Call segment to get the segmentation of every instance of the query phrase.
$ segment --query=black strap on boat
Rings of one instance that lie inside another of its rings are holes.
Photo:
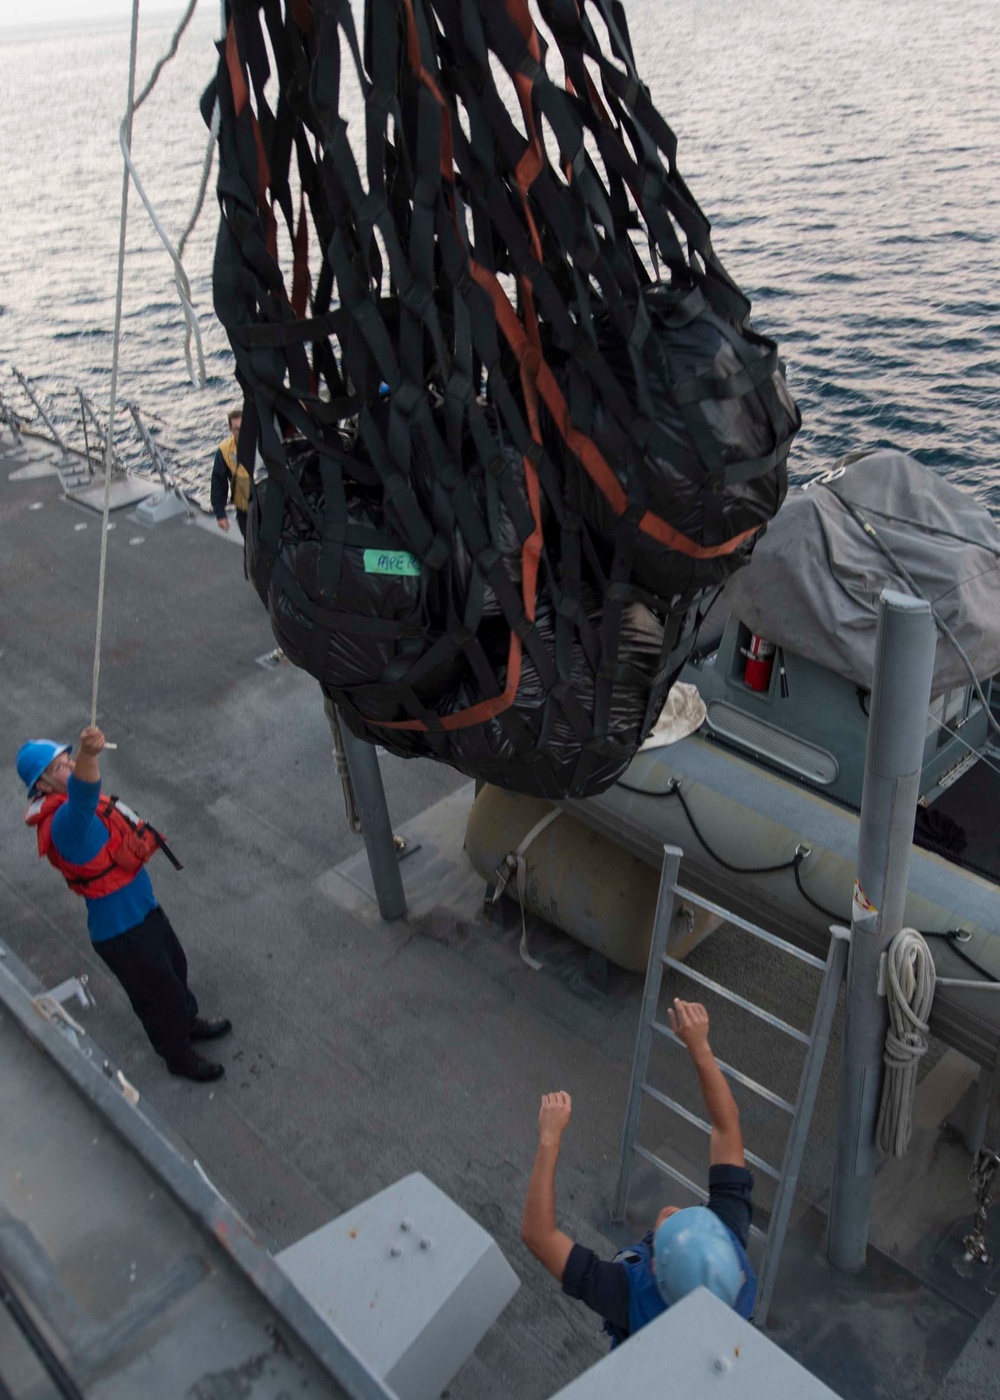
[[[956,956],[988,981],[993,982],[997,980],[996,975],[985,968],[963,951],[961,944],[970,940],[971,936],[970,931],[963,929],[952,929],[943,931],[933,931],[921,930],[922,936],[926,938],[940,938],[946,941],[950,949]]]
[[[553,796],[604,787],[627,762],[683,660],[674,645],[688,607],[737,565],[783,496],[786,453],[798,424],[773,342],[748,327],[749,303],[717,259],[707,221],[676,167],[676,138],[638,77],[623,7],[617,0],[538,0],[539,25],[527,0],[366,0],[360,37],[350,0],[247,0],[229,4],[217,75],[201,106],[207,118],[218,98],[221,221],[214,271],[215,308],[227,330],[268,480],[254,486],[247,567],[278,628],[294,613],[310,664],[355,732],[403,753],[427,752],[479,773],[495,758],[541,792],[549,764]],[[336,633],[347,571],[368,525],[415,559],[421,571],[420,616],[390,619],[391,605],[374,605],[341,624],[389,657],[379,673],[352,684],[337,667]],[[658,657],[627,649],[636,607],[651,610],[664,630]],[[717,426],[736,405],[753,404],[758,429],[745,451]],[[708,337],[719,354],[671,353],[669,336]],[[549,44],[557,45],[565,80],[548,72]],[[513,524],[516,548],[498,549],[505,521]],[[677,427],[663,429],[663,402]]]
[[[681,782],[672,777],[666,788],[656,793],[618,780],[618,786],[639,795],[669,798],[677,798],[694,835],[713,861],[731,873],[756,875],[779,873],[791,869],[799,894],[808,904],[824,916],[842,925],[850,926],[850,915],[838,914],[820,903],[802,886],[801,867],[810,852],[805,846],[798,846],[792,857],[783,862],[764,866],[737,866],[720,855],[705,838],[681,790]],[[991,983],[996,980],[994,975],[963,951],[962,944],[971,938],[970,931],[962,929],[951,929],[942,931],[919,930],[925,939],[938,938],[945,940],[953,953]]]

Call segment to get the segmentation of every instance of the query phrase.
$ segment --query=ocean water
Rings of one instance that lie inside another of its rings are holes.
[[[713,224],[715,247],[753,301],[755,326],[778,339],[804,419],[791,459],[794,475],[805,479],[860,446],[898,445],[1000,510],[1000,44],[996,42],[995,0],[765,0],[624,0],[639,66],[658,106],[679,136],[679,167]],[[0,392],[23,405],[8,366],[29,375],[68,427],[79,385],[106,414],[110,375],[121,170],[117,133],[127,81],[128,25],[0,31],[0,209]],[[206,474],[234,392],[230,351],[211,309],[211,258],[218,212],[213,188],[185,259],[204,337],[209,383],[203,391],[189,386],[183,359],[183,329],[170,263],[133,193],[130,210],[119,396],[136,401],[179,467]],[[197,102],[214,69],[218,6],[206,0],[135,124],[133,148],[141,176],[169,232],[179,236],[193,205],[207,139]],[[175,17],[156,13],[140,24],[139,85],[169,41]]]

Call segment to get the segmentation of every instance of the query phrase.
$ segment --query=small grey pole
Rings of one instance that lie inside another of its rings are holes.
[[[877,636],[858,845],[857,870],[846,993],[837,1126],[837,1145],[827,1247],[829,1262],[842,1271],[856,1272],[865,1265],[875,1167],[875,1137],[888,1017],[885,998],[878,991],[880,958],[902,925],[936,644],[936,628],[928,602],[887,589],[882,594]]]
[[[108,448],[107,437],[91,401],[81,390],[77,388],[81,409],[81,416],[84,422],[85,440],[87,436],[86,424],[88,419],[95,432],[98,445],[100,449],[100,461],[102,468],[106,457]],[[112,451],[112,465],[114,469],[121,470],[121,466],[117,452]],[[89,445],[88,448],[88,463],[91,474],[94,474],[94,467],[89,457]]]
[[[48,429],[54,442],[60,449],[65,457],[70,455],[68,447],[36,396],[27,380],[16,368],[12,366],[12,373],[16,378],[36,409],[40,417]]]
[[[355,737],[342,722],[340,730],[350,778],[354,791],[370,868],[381,917],[388,923],[406,915],[406,902],[377,755],[373,746]]]
[[[162,456],[159,450],[141,417],[140,411],[137,405],[130,402],[127,406],[132,417],[138,433],[154,468],[158,472],[164,492],[170,492],[170,485],[165,472]]]

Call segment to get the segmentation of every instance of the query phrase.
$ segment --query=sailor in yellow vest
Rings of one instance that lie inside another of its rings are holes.
[[[244,540],[246,536],[246,526],[252,476],[237,460],[237,448],[242,418],[241,410],[235,409],[228,414],[230,435],[219,444],[213,464],[211,484],[211,505],[220,529],[227,532],[231,526],[226,514],[227,503],[231,498],[235,508],[237,523]]]

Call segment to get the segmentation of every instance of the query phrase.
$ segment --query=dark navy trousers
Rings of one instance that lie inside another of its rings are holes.
[[[198,1010],[197,1000],[187,986],[187,960],[179,941],[162,909],[157,906],[137,925],[114,937],[92,944],[95,950],[120,982],[155,1051],[168,1061],[178,1058],[189,1047],[189,1032]]]

